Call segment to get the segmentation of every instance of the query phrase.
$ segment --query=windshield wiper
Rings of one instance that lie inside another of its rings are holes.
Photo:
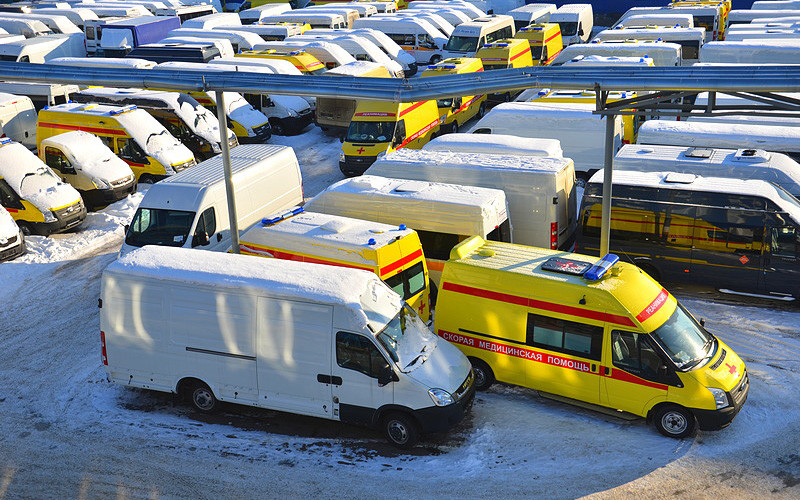
[[[427,343],[422,349],[420,353],[409,363],[406,365],[404,369],[406,369],[410,367],[415,364],[418,360],[420,360],[427,351],[428,347]]]

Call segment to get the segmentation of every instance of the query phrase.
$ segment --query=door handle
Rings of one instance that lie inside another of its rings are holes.
[[[609,367],[603,367],[604,373],[605,375],[609,375],[610,374],[610,370]]]
[[[341,377],[328,375],[324,374],[317,374],[317,381],[320,383],[335,385],[340,386],[342,385],[343,381]]]
[[[332,376],[330,377],[331,381],[331,384],[334,385],[341,386],[343,382],[342,378],[337,376]]]

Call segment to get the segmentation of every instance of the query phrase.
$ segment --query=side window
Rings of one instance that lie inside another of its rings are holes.
[[[93,27],[86,27],[86,39],[90,40],[94,40],[95,38],[95,28]]]
[[[796,227],[790,226],[772,228],[771,241],[770,247],[772,255],[793,258],[800,257],[800,234]]]
[[[117,148],[119,156],[124,159],[139,163],[146,161],[146,156],[139,146],[131,138],[117,138]]]
[[[76,173],[73,167],[62,151],[56,148],[50,147],[45,147],[45,162],[48,166],[65,175],[70,174],[74,175]]]
[[[216,224],[215,211],[213,207],[210,207],[203,212],[199,217],[192,242],[192,247],[198,246],[199,242],[197,238],[199,235],[204,234],[210,237],[216,232]]]
[[[336,339],[336,356],[337,364],[341,367],[359,372],[373,378],[378,378],[381,368],[387,364],[387,362],[375,345],[370,340],[363,336],[347,332],[337,332]]]
[[[528,314],[528,319],[526,337],[527,343],[532,346],[594,360],[601,360],[601,354],[603,331],[603,327],[590,325],[532,314]]]
[[[395,275],[385,279],[384,282],[406,301],[421,291],[425,288],[425,277],[423,263],[419,262]]]
[[[18,58],[17,62],[30,62],[30,57],[26,55],[25,55]]]
[[[0,205],[7,208],[20,209],[24,208],[21,202],[19,197],[8,184],[4,179],[0,179]]]
[[[101,140],[110,150],[114,151],[114,143],[113,138],[106,136],[98,136]]]
[[[418,230],[417,232],[426,257],[441,260],[448,260],[452,249],[460,240],[459,235],[453,234]]]
[[[615,367],[647,380],[665,382],[659,375],[659,369],[664,363],[654,348],[652,342],[644,335],[640,333],[612,330],[612,363]]]
[[[420,47],[427,48],[436,49],[435,44],[431,36],[427,34],[418,34],[417,37],[418,44]],[[413,45],[413,42],[410,44]]]
[[[397,123],[395,130],[394,138],[394,142],[398,144],[402,143],[405,140],[406,136],[405,120],[401,118]]]

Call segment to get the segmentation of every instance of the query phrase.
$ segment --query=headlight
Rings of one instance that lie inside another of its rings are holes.
[[[55,222],[58,220],[54,213],[55,212],[49,211],[48,212],[44,212],[44,214],[45,222],[50,223]]]
[[[212,152],[215,153],[220,153],[221,151],[221,147],[219,143],[214,143],[210,146],[212,146]]]
[[[107,189],[111,187],[107,184],[107,183],[100,179],[93,179],[92,181],[95,187],[99,189]]]
[[[342,162],[346,161],[346,157],[344,152],[341,152],[340,154],[339,161]]]
[[[710,388],[710,387],[706,389],[708,389],[711,393],[715,401],[717,409],[721,409],[729,406],[729,403],[727,395],[725,391],[721,389],[717,388]]]
[[[442,389],[437,388],[433,388],[428,391],[431,398],[436,406],[446,406],[452,404],[454,401],[452,395],[448,392]]]

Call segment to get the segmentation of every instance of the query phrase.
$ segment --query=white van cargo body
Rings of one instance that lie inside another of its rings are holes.
[[[594,24],[592,4],[565,4],[560,7],[554,12],[550,14],[549,22],[559,24],[561,31],[563,43],[564,47],[577,43],[586,43],[591,35]]]
[[[404,75],[403,66],[392,59],[375,44],[366,38],[361,36],[336,34],[317,33],[312,30],[301,35],[297,35],[289,38],[285,41],[295,41],[316,40],[329,42],[342,48],[352,56],[357,61],[367,61],[376,63],[385,67],[392,76],[403,78]]]
[[[223,38],[229,40],[235,53],[245,50],[252,50],[255,45],[263,42],[262,38],[257,34],[245,31],[240,31],[233,27],[217,27],[213,29],[203,29],[187,28],[181,27],[170,32],[169,36],[185,36],[196,37],[206,39],[214,39]]]
[[[354,24],[354,28],[370,28],[383,32],[404,50],[413,56],[418,64],[434,63],[442,59],[444,46],[447,42],[447,38],[443,36],[441,32],[425,20],[412,17],[395,16],[389,17],[371,16],[373,17],[357,19]]]
[[[352,35],[365,38],[376,45],[387,55],[402,66],[405,76],[410,76],[417,72],[417,64],[415,58],[410,54],[401,48],[397,43],[384,33],[376,29],[364,28],[357,28],[355,29],[313,29],[308,31],[307,34],[333,34]]]
[[[119,255],[145,245],[157,245],[190,248],[201,246],[208,250],[225,251],[230,248],[231,240],[222,157],[216,156],[152,186],[143,198],[128,230]],[[230,151],[238,224],[242,230],[269,214],[290,208],[302,202],[303,196],[301,173],[293,148],[283,146],[250,144],[234,147]]]
[[[515,243],[550,248],[561,248],[570,246],[575,235],[577,202],[575,191],[575,174],[573,162],[568,158],[548,158],[525,156],[446,152],[400,149],[380,158],[367,170],[365,174],[394,178],[429,181],[501,189],[506,193],[512,227],[512,238]]]
[[[559,140],[522,137],[512,135],[494,134],[449,133],[435,138],[421,148],[427,151],[444,151],[470,153],[503,154],[525,156],[532,156],[556,158],[563,158],[563,153]]]
[[[52,59],[60,57],[86,57],[86,51],[83,43],[69,35],[43,35],[33,38],[29,38],[21,41],[4,43],[0,43],[0,60],[21,62],[44,63]]]
[[[735,41],[713,42],[706,43],[702,48],[700,54],[700,62],[721,63],[743,63],[755,65],[762,64],[800,64],[800,38],[796,39],[753,39],[745,41]]]
[[[17,95],[0,92],[0,132],[3,137],[7,137],[31,149],[36,148],[36,134],[37,114],[32,101],[29,97],[22,95]]]
[[[621,19],[612,26],[612,29],[619,26],[627,28],[642,28],[650,26],[667,27],[673,27],[694,28],[694,18],[691,14],[683,13],[660,13],[664,11],[659,11],[659,13],[647,14],[637,14]]]
[[[514,18],[515,28],[515,32],[531,24],[548,23],[552,13],[556,11],[556,5],[551,3],[531,3],[511,10],[506,13]]]
[[[420,13],[420,15],[429,14],[435,14],[450,24],[454,28],[462,23],[470,21],[472,18],[460,10],[456,10],[448,8],[434,9],[408,8],[410,9],[404,9],[398,12],[409,14]]]
[[[500,103],[474,125],[473,134],[500,134],[559,140],[565,156],[575,161],[575,170],[586,179],[604,166],[605,118],[593,113],[595,105],[579,104],[531,102]],[[614,148],[615,152],[623,145],[623,128],[621,116],[615,116]]]
[[[752,3],[751,8],[755,10],[768,10],[772,9],[781,10],[795,10],[800,9],[800,1],[796,0],[758,0]]]
[[[396,226],[403,225],[418,232],[425,256],[431,283],[438,285],[444,264],[448,259],[453,246],[471,236],[478,235],[490,240],[511,242],[511,231],[505,194],[502,190],[487,188],[365,175],[338,181],[304,204],[305,211],[367,220]],[[432,301],[435,300],[435,288],[431,287]]]
[[[243,25],[237,13],[223,12],[219,12],[202,16],[184,21],[180,26],[184,28],[199,29],[212,29],[220,26],[231,27]]]
[[[487,16],[486,12],[478,8],[472,3],[465,1],[452,0],[442,1],[415,0],[408,3],[408,9],[423,9],[438,10],[443,8],[457,10],[467,15],[471,19]]]
[[[303,32],[303,27],[299,24],[285,24],[281,25],[273,24],[248,24],[233,28],[227,27],[215,27],[214,30],[221,30],[234,29],[237,31],[244,31],[258,35],[264,41],[281,41],[289,37]]]
[[[682,47],[678,44],[665,42],[649,42],[637,41],[635,42],[612,42],[577,44],[566,47],[555,57],[551,64],[553,66],[558,66],[579,56],[588,56],[592,55],[608,57],[647,57],[652,59],[655,66],[679,66],[681,62]]]
[[[221,57],[234,57],[235,53],[232,44],[229,39],[217,38],[211,38],[200,36],[179,36],[169,35],[168,37],[163,39],[157,43],[164,44],[173,44],[178,43],[184,45],[199,45],[203,46],[212,45],[217,48]]]
[[[16,34],[25,36],[27,38],[32,38],[45,35],[52,35],[54,32],[39,20],[32,20],[10,17],[3,17],[0,11],[0,27],[10,34]]]
[[[36,9],[36,13],[47,14],[54,14],[61,15],[67,18],[80,29],[84,30],[86,20],[95,20],[99,19],[97,15],[94,12],[86,8],[74,7],[70,9],[64,8],[46,8]]]
[[[783,28],[756,28],[749,30],[741,30],[731,31],[726,34],[726,41],[743,41],[758,40],[767,41],[789,39],[800,39],[800,31],[797,27]]]
[[[586,56],[581,55],[563,63],[563,65],[588,67],[609,67],[613,66],[622,67],[651,67],[655,66],[653,59],[649,57],[638,57],[608,56],[610,57],[592,55]],[[530,95],[529,91],[534,89],[528,89],[515,99],[517,101],[527,101],[531,98],[521,98],[525,94]]]
[[[623,146],[614,158],[613,167],[620,170],[651,172],[674,172],[692,174],[705,177],[714,177],[750,180],[754,179],[771,182],[781,187],[794,196],[800,199],[800,165],[785,154],[767,152],[759,149],[722,149],[703,147],[689,147],[634,144]]]
[[[728,14],[728,21],[729,27],[741,24],[749,23],[764,19],[775,20],[787,17],[796,17],[800,16],[800,10],[788,9],[733,9]]]
[[[287,2],[282,2],[280,3],[269,3],[240,11],[238,14],[242,25],[258,24],[262,18],[273,13],[278,14],[288,11],[292,9],[291,5]]]
[[[85,67],[110,67],[121,68],[144,69],[151,69],[157,66],[155,62],[143,59],[133,58],[99,57],[62,57],[49,60],[47,64],[55,64],[64,66]]]
[[[69,101],[72,94],[76,93],[80,90],[77,85],[65,84],[52,84],[19,82],[0,82],[0,92],[8,93],[22,96],[23,95],[29,97],[37,110],[48,105],[63,104]]]
[[[288,11],[280,14],[271,14],[262,18],[260,22],[264,24],[293,23],[308,24],[313,28],[345,28],[350,27],[346,18],[340,14],[336,14],[323,12],[305,11],[300,12],[292,11]]]
[[[455,347],[432,333],[410,307],[372,272],[244,255],[197,251],[188,256],[183,248],[145,247],[109,265],[102,274],[100,324],[103,360],[109,379],[122,385],[187,395],[197,411],[212,412],[223,401],[380,428],[392,444],[401,447],[412,447],[420,433],[444,431],[457,424],[470,409],[474,397],[473,376],[468,359]]]
[[[688,121],[648,120],[641,126],[638,133],[637,142],[643,144],[737,149],[741,148],[758,149],[784,154],[800,162],[800,128],[780,125],[765,125],[741,123],[723,123]]]
[[[445,36],[449,37],[455,29],[454,25],[438,14],[438,11],[426,10],[411,10],[405,9],[390,15],[395,18],[402,17],[410,17],[425,20],[431,24]]]
[[[661,28],[651,27],[643,28],[620,28],[603,30],[594,37],[593,41],[604,42],[623,42],[627,40],[648,41],[662,41],[680,44],[682,48],[682,60],[684,64],[699,62],[699,52],[705,41],[705,28],[699,27],[695,28],[667,27]]]
[[[324,64],[327,69],[330,69],[354,62],[357,60],[342,47],[328,40],[320,39],[298,39],[295,37],[290,37],[282,41],[263,42],[255,46],[255,50],[269,50],[271,49],[293,51],[299,49],[303,49]],[[237,58],[240,59],[248,59],[246,58]]]

